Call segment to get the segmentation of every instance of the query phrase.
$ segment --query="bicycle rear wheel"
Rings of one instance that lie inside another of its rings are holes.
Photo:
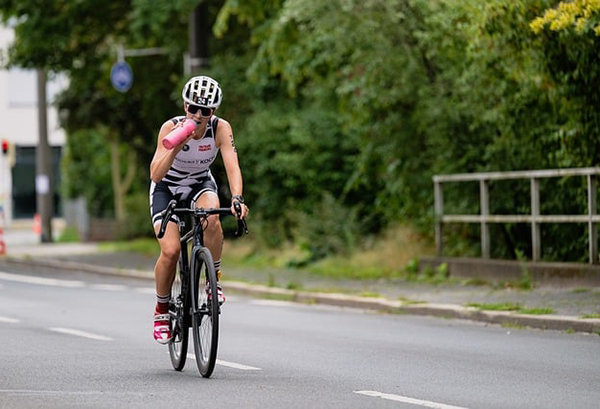
[[[219,307],[217,289],[217,280],[212,257],[208,249],[204,247],[199,247],[193,249],[192,284],[192,303],[193,307],[192,316],[192,329],[194,340],[194,346],[197,365],[202,376],[208,378],[213,372],[216,360],[218,346],[219,324]]]
[[[185,316],[189,309],[189,301],[186,295],[188,283],[187,277],[182,271],[180,266],[177,270],[171,291],[172,300],[170,304],[169,312],[171,317],[170,321],[171,329],[173,337],[168,346],[172,365],[175,370],[180,371],[184,368],[186,361],[189,336],[189,318]]]

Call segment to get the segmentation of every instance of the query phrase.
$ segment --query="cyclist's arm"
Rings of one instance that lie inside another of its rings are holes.
[[[173,130],[176,126],[170,119],[162,125],[158,135],[156,151],[155,151],[154,156],[150,165],[150,174],[151,180],[157,183],[166,175],[172,164],[176,155],[182,148],[185,143],[183,143],[170,150],[165,148],[162,143],[162,139]]]
[[[230,124],[226,121],[220,118],[217,130],[216,141],[217,146],[220,150],[225,168],[232,197],[243,195],[243,180],[233,136],[233,132]],[[247,206],[242,206],[243,211],[242,218],[246,216],[247,212]]]

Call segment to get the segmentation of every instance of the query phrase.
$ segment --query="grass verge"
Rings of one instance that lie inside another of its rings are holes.
[[[488,304],[472,303],[468,303],[467,306],[477,308],[481,310],[490,311],[506,311],[513,312],[521,314],[538,315],[545,315],[554,314],[555,310],[551,308],[528,308],[521,305],[517,303],[506,303]]]
[[[428,243],[405,226],[397,226],[386,231],[379,237],[366,239],[362,247],[355,250],[352,254],[333,256],[313,262],[306,261],[310,255],[300,247],[288,244],[275,249],[266,248],[248,237],[241,240],[228,240],[224,243],[223,262],[232,266],[255,268],[282,268],[291,269],[302,268],[316,275],[333,278],[366,280],[384,278],[411,278],[407,271],[408,266],[421,256],[434,254],[433,246]],[[430,281],[440,281],[441,275],[434,271],[430,276],[417,277],[417,280]],[[442,275],[448,275],[443,270]]]
[[[106,252],[116,252],[120,251],[125,252],[134,252],[146,255],[158,256],[160,252],[160,248],[156,239],[150,238],[140,238],[135,240],[112,242],[103,242],[99,244],[99,250]]]

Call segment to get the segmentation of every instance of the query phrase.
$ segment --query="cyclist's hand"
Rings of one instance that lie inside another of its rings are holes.
[[[231,206],[231,210],[234,215],[235,215],[236,219],[241,220],[246,218],[249,212],[249,210],[248,206],[244,203],[243,198],[236,196],[235,195],[232,199]]]

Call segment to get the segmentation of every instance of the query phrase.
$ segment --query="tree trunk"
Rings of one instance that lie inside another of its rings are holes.
[[[114,202],[115,218],[121,222],[125,220],[126,216],[125,201],[125,197],[132,184],[135,174],[135,153],[130,151],[127,165],[126,174],[124,178],[121,177],[121,164],[120,145],[118,139],[114,138],[110,138],[111,162],[111,168]]]

